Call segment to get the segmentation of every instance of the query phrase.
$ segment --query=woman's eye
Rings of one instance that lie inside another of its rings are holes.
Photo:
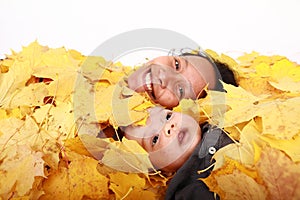
[[[178,70],[180,69],[180,63],[175,57],[175,69]]]
[[[152,146],[153,146],[158,142],[159,136],[160,135],[157,135],[153,137],[152,142]]]
[[[166,118],[167,121],[171,118],[172,114],[171,112],[169,113],[167,113]]]

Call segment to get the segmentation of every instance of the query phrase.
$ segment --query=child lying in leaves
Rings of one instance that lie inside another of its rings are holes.
[[[213,161],[212,157],[217,150],[233,141],[220,129],[207,123],[200,125],[191,117],[187,115],[175,112],[159,107],[150,108],[150,115],[145,126],[129,126],[124,129],[124,136],[128,139],[136,140],[149,154],[150,160],[156,168],[168,172],[177,172],[169,184],[165,199],[214,199],[214,193],[210,192],[208,188],[199,178],[207,177],[211,173]],[[199,170],[204,171],[198,174]]]

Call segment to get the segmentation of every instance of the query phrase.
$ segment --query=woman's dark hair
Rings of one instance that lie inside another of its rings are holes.
[[[216,61],[214,61],[215,64],[218,69],[220,74],[222,78],[222,81],[228,84],[235,85],[233,86],[238,86],[238,85],[235,79],[233,71],[231,70],[227,64]]]
[[[204,58],[210,62],[214,67],[216,72],[216,76],[218,77],[218,81],[216,87],[213,89],[219,91],[224,91],[223,87],[220,81],[222,81],[225,83],[230,84],[235,86],[239,86],[238,85],[235,79],[233,71],[231,70],[227,64],[219,62],[219,61],[213,59],[208,55],[204,52],[199,52],[198,54],[190,53],[183,53],[179,56],[198,56]],[[218,73],[217,71],[218,69]],[[219,76],[221,76],[220,78]]]

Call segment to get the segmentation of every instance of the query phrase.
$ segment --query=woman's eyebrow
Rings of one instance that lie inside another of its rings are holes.
[[[184,61],[185,67],[187,67],[189,63],[186,58],[183,57],[183,56],[181,57]]]

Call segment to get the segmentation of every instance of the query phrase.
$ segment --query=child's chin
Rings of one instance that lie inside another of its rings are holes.
[[[169,172],[175,172],[185,163],[188,158],[180,158],[178,159],[172,163],[165,167],[161,168],[162,171]]]

